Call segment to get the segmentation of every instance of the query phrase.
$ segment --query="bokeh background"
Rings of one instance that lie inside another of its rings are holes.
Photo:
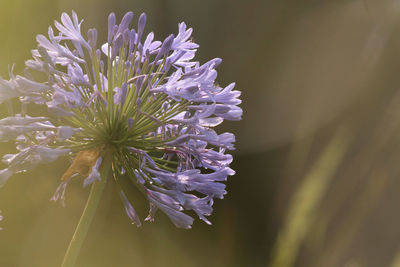
[[[194,40],[201,45],[196,58],[202,62],[215,57],[223,58],[218,80],[222,86],[235,80],[242,93],[244,116],[241,122],[226,123],[218,130],[234,132],[238,137],[233,167],[238,173],[227,182],[228,196],[216,202],[211,227],[196,219],[192,230],[177,230],[164,214],[159,212],[154,223],[147,223],[140,228],[130,224],[113,184],[109,183],[76,265],[81,267],[136,266],[215,266],[328,267],[332,266],[363,267],[400,266],[400,38],[400,1],[396,0],[247,0],[141,0],[87,1],[71,0],[0,0],[0,76],[8,79],[8,71],[15,63],[14,74],[23,72],[25,60],[30,59],[30,50],[36,46],[35,35],[47,33],[47,27],[65,11],[75,10],[84,21],[83,28],[96,27],[100,32],[100,39],[106,40],[107,15],[113,10],[120,20],[126,11],[147,12],[148,19],[147,31],[154,31],[157,39],[164,39],[168,34],[177,32],[177,24],[183,20],[194,29]],[[69,164],[61,159],[54,164],[44,165],[31,172],[15,175],[0,191],[0,208],[5,217],[0,226],[0,266],[59,266],[89,194],[78,179],[67,188],[67,208],[48,202]],[[140,214],[146,214],[145,204],[139,196],[135,204]],[[0,154],[13,152],[13,144],[1,143]],[[6,107],[0,105],[0,117],[7,116]]]

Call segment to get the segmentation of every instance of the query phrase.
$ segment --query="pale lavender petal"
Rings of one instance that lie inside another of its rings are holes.
[[[73,13],[73,22],[71,19],[69,15],[65,13],[62,13],[61,18],[61,20],[62,24],[57,21],[55,21],[55,25],[58,30],[63,34],[62,38],[77,42],[75,45],[78,50],[79,50],[79,46],[77,46],[77,44],[82,45],[88,49],[90,50],[91,48],[89,44],[83,37],[81,34],[80,23],[78,23],[78,21],[77,16],[75,12],[71,12]]]
[[[55,130],[58,128],[50,124],[46,124],[41,122],[34,122],[27,125],[0,125],[0,141],[7,141],[13,139],[22,134],[23,134],[34,131],[38,131]]]
[[[150,202],[152,202],[155,206],[161,210],[169,217],[176,227],[186,229],[190,229],[194,219],[182,212],[181,213],[182,207],[177,202],[167,195],[151,190],[146,191]],[[149,217],[153,219],[153,216]]]
[[[127,28],[128,30],[129,25],[131,22],[133,18],[133,12],[128,12],[124,15],[123,19],[122,19],[118,29],[118,33],[123,33]]]
[[[36,122],[41,122],[46,121],[49,119],[46,117],[35,117],[16,115],[18,116],[8,117],[0,120],[0,125],[10,125],[8,126],[15,125],[27,125]]]
[[[121,105],[123,105],[125,101],[127,92],[127,85],[125,82],[121,87],[121,88],[118,87],[114,88],[115,95],[114,96],[114,104]]]
[[[101,182],[101,175],[99,171],[100,166],[102,161],[102,157],[99,157],[96,162],[94,166],[92,168],[91,172],[88,177],[84,179],[83,186],[85,187],[91,184],[95,181],[97,181]]]
[[[144,13],[142,13],[139,18],[138,22],[138,26],[137,35],[136,44],[138,44],[141,40],[142,35],[145,27],[146,21],[146,14]]]
[[[132,223],[136,224],[137,228],[141,226],[141,222],[140,219],[135,210],[127,198],[124,192],[122,191],[120,191],[121,198],[122,198],[125,209],[126,212],[129,218],[131,219]]]
[[[199,198],[194,195],[190,194],[185,194],[185,201],[183,205],[185,209],[190,210],[194,210],[201,220],[202,220],[211,226],[211,222],[204,216],[210,216],[213,210],[212,205],[213,205],[213,201],[212,197],[209,197]]]
[[[116,24],[116,18],[114,13],[113,12],[109,14],[108,21],[108,43],[111,43],[113,39],[113,31],[114,27]]]
[[[43,146],[37,145],[33,145],[22,149],[19,153],[15,154],[8,154],[3,157],[3,162],[7,163],[9,170],[15,172],[19,172],[29,170],[35,167],[39,164],[43,164],[53,162],[61,156],[66,154],[70,152],[70,149],[56,148],[51,148]]]
[[[163,56],[170,52],[172,44],[174,39],[174,35],[172,34],[166,38],[162,44],[160,49],[155,59],[155,61],[157,61]]]
[[[0,170],[0,188],[4,185],[13,174],[13,172],[7,168],[6,169]]]
[[[57,132],[58,138],[61,140],[65,140],[70,138],[73,134],[82,130],[81,128],[75,128],[68,126],[59,126]]]
[[[65,195],[67,186],[70,181],[72,177],[71,177],[65,181],[62,181],[51,198],[50,197],[50,201],[51,201],[55,202],[60,201],[62,206],[64,207],[66,206],[65,201]]]
[[[96,45],[97,39],[97,30],[95,29],[89,29],[88,32],[88,42],[91,48],[94,49]]]

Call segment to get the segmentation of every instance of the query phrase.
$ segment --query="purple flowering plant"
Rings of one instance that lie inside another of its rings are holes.
[[[89,29],[86,38],[81,34],[81,22],[74,11],[71,17],[63,12],[61,22],[55,21],[56,34],[50,25],[47,36],[37,35],[38,48],[31,51],[33,59],[26,61],[26,70],[24,76],[10,74],[10,80],[0,79],[0,104],[15,98],[22,104],[20,113],[0,120],[0,141],[15,141],[18,153],[4,155],[2,160],[8,167],[0,171],[0,188],[15,173],[28,171],[40,164],[52,162],[62,156],[70,158],[72,163],[62,177],[61,182],[51,200],[61,202],[64,206],[67,184],[76,176],[84,177],[83,186],[92,186],[88,201],[64,261],[65,266],[74,261],[72,254],[77,253],[90,223],[107,179],[113,179],[116,183],[127,214],[134,224],[140,227],[142,223],[123,185],[122,180],[128,180],[141,191],[149,203],[149,213],[144,221],[153,221],[156,211],[160,210],[165,213],[176,227],[189,229],[194,219],[183,211],[192,209],[203,222],[211,224],[207,217],[212,213],[214,197],[222,199],[226,193],[224,181],[235,172],[229,166],[233,157],[225,151],[234,149],[235,136],[231,133],[217,133],[212,129],[226,120],[240,120],[242,115],[240,95],[240,91],[234,90],[234,83],[222,88],[216,84],[217,73],[216,69],[222,59],[216,58],[202,64],[194,60],[198,45],[191,40],[192,29],[183,22],[179,24],[177,35],[170,35],[162,41],[154,40],[153,32],[145,35],[146,14],[139,15],[137,29],[130,28],[134,13],[128,11],[118,25],[113,12],[108,17],[108,41],[98,46],[97,29]],[[46,106],[46,112],[41,116],[29,116],[28,104]]]

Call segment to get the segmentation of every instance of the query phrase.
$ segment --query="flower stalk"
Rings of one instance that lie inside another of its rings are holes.
[[[101,178],[101,181],[95,181],[92,185],[90,193],[83,212],[80,219],[73,236],[70,242],[62,263],[62,267],[71,267],[75,266],[76,261],[85,238],[96,211],[106,184],[107,180],[111,173],[113,156],[111,149],[107,149],[104,154],[102,163],[99,170]]]

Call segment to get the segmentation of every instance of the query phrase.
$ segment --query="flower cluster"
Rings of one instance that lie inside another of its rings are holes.
[[[124,187],[128,181],[139,189],[149,201],[150,209],[146,221],[152,221],[157,210],[163,211],[178,228],[191,228],[194,219],[182,211],[192,209],[204,222],[211,224],[206,217],[212,213],[213,198],[222,198],[226,193],[224,181],[235,172],[229,166],[233,157],[225,151],[234,149],[235,136],[231,133],[218,134],[212,129],[226,120],[241,120],[242,110],[238,107],[240,92],[234,89],[234,83],[222,88],[216,84],[217,73],[216,68],[222,61],[217,58],[202,64],[193,60],[199,46],[191,40],[192,29],[183,22],[179,24],[177,35],[170,35],[162,41],[155,41],[153,32],[145,35],[146,14],[141,14],[138,19],[137,29],[130,28],[134,13],[128,11],[118,25],[114,13],[108,16],[108,40],[97,49],[97,29],[89,29],[86,38],[81,33],[81,22],[74,11],[71,17],[63,12],[60,22],[55,22],[57,33],[49,26],[48,37],[37,35],[38,48],[32,51],[33,59],[26,61],[26,70],[24,76],[10,74],[10,80],[0,79],[0,102],[16,103],[15,98],[20,102],[21,113],[0,120],[0,140],[5,141],[15,141],[18,153],[5,155],[2,160],[8,167],[0,171],[0,187],[15,173],[29,170],[40,164],[52,162],[63,155],[71,158],[72,164],[64,174],[52,200],[64,202],[66,188],[70,180],[77,175],[83,176],[85,186],[102,179],[99,171],[105,150],[112,150],[112,171],[128,216],[137,226],[141,226],[141,220],[133,207]],[[40,117],[29,116],[28,109],[33,105],[46,106],[46,112]]]

